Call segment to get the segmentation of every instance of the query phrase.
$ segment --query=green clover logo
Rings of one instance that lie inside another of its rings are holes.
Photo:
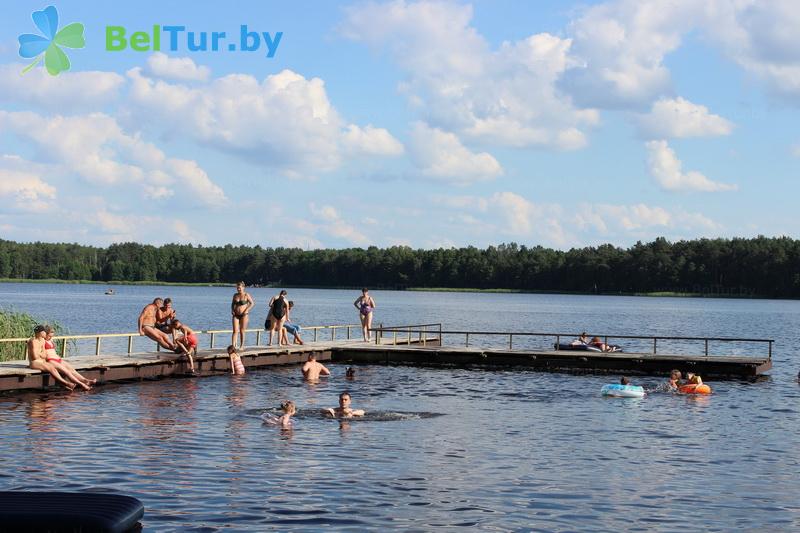
[[[49,74],[55,76],[62,72],[70,69],[70,61],[66,55],[59,46],[78,49],[85,47],[84,28],[83,23],[71,23],[58,32],[58,12],[54,6],[48,6],[44,10],[32,12],[33,22],[43,35],[29,34],[19,34],[19,55],[24,58],[37,58],[21,72],[25,74],[44,59],[46,69]]]

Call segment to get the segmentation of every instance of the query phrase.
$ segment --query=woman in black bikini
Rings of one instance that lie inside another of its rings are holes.
[[[268,319],[270,325],[268,346],[272,345],[273,334],[277,334],[278,338],[278,344],[281,345],[281,331],[286,320],[288,305],[287,294],[287,290],[281,290],[278,296],[272,298],[269,303],[270,307]]]
[[[231,307],[233,330],[231,344],[236,347],[236,338],[238,333],[239,339],[239,347],[244,347],[244,340],[249,318],[248,316],[251,309],[254,305],[254,301],[250,294],[245,292],[245,283],[241,281],[236,284],[236,292],[233,296]]]

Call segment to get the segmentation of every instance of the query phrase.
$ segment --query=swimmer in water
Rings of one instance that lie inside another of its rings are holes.
[[[329,408],[324,410],[323,412],[326,416],[334,418],[349,418],[363,416],[365,414],[364,410],[359,409],[355,410],[351,408],[351,397],[349,393],[345,391],[339,395],[339,408]]]
[[[686,376],[687,380],[687,384],[699,385],[703,384],[702,380],[700,376],[692,372],[687,372]]]
[[[346,376],[345,374],[346,379],[351,380],[355,379],[355,371],[352,367],[348,367],[346,370]]]
[[[281,406],[284,414],[278,419],[278,423],[283,429],[287,429],[292,427],[292,422],[291,418],[296,412],[296,407],[293,401],[289,400],[283,402]]]
[[[630,379],[627,377],[623,376],[620,380],[620,384],[626,386],[631,384]]]
[[[317,382],[320,375],[330,375],[330,371],[322,364],[316,361],[316,355],[312,353],[308,357],[307,361],[302,368],[303,380],[311,382]]]
[[[672,391],[676,391],[680,387],[682,375],[680,371],[675,369],[670,372],[670,377],[667,383],[668,389]]]

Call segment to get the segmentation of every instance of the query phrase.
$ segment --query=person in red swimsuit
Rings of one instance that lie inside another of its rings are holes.
[[[51,364],[57,369],[64,374],[71,380],[79,385],[86,390],[91,389],[92,385],[96,384],[97,379],[87,379],[76,370],[70,363],[58,356],[53,339],[55,331],[50,325],[44,325],[46,334],[44,345],[46,362]]]
[[[195,374],[193,355],[196,355],[198,340],[194,331],[189,327],[178,320],[174,320],[171,324],[171,330],[173,342],[175,346],[175,352],[186,356],[190,366],[190,372]],[[181,333],[181,336],[177,336],[176,333]]]

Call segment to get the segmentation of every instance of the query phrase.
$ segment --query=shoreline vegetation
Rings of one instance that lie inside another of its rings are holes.
[[[259,246],[195,246],[187,243],[156,246],[133,243],[112,244],[106,248],[76,244],[24,243],[0,240],[0,281],[26,282],[209,286],[230,286],[240,280],[253,287],[360,288],[439,291],[668,296],[673,297],[800,298],[800,241],[786,237],[758,237],[753,238],[705,239],[672,242],[660,237],[649,243],[638,242],[627,249],[606,244],[565,251],[511,243],[479,249],[471,246],[462,248],[414,249],[405,246],[335,249],[263,248]]]
[[[700,298],[704,297],[717,298],[751,298],[755,299],[772,298],[779,298],[751,294],[703,292],[687,292],[665,291],[643,292],[598,292],[543,290],[531,290],[498,288],[408,287],[387,287],[375,286],[373,290],[397,290],[413,292],[485,293],[512,294],[546,294],[579,295],[628,296],[651,297]],[[199,287],[233,287],[235,283],[216,282],[212,283],[196,282],[131,281],[112,281],[41,279],[26,279],[0,278],[0,283],[62,284],[69,284],[111,286],[176,286]],[[267,284],[249,287],[268,288],[305,289],[328,290],[361,290],[359,286],[336,286]]]
[[[0,309],[0,339],[27,338],[31,337],[33,333],[33,328],[38,324],[50,324],[55,330],[57,334],[63,332],[61,325],[55,322],[42,320],[27,313],[15,311],[12,309]],[[0,344],[0,361],[17,360],[26,359],[26,344],[23,342],[4,342]]]

